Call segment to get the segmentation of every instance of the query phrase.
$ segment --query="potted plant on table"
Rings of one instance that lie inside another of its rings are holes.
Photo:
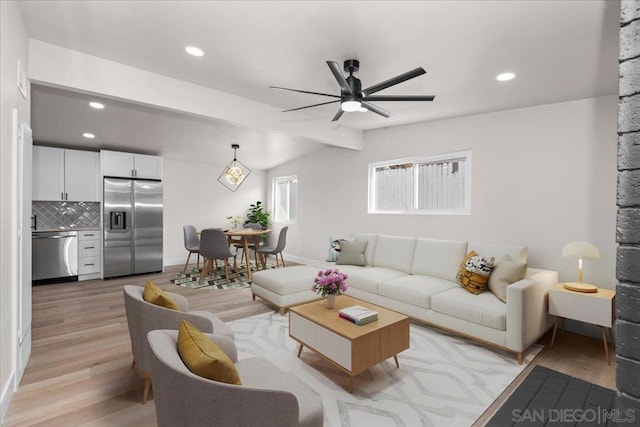
[[[263,230],[267,229],[270,212],[265,210],[264,209],[261,201],[257,201],[255,204],[251,204],[247,211],[245,224],[250,223],[255,223],[260,224]]]
[[[339,295],[346,291],[348,287],[346,283],[348,276],[337,269],[333,269],[329,268],[329,269],[318,271],[317,275],[314,279],[314,283],[312,287],[313,291],[322,296],[327,296],[327,304],[328,308],[335,308],[335,299],[336,295]]]

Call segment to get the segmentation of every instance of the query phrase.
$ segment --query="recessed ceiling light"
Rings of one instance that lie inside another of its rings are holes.
[[[186,46],[185,49],[186,52],[194,56],[200,57],[204,55],[204,53],[202,49],[192,46]]]
[[[495,79],[502,82],[511,80],[515,78],[516,76],[516,74],[512,72],[506,72],[504,73],[498,74]]]
[[[91,133],[82,133],[83,137],[90,139],[96,138],[95,137],[95,135]]]
[[[89,103],[90,107],[91,107],[95,109],[104,109],[104,104],[97,102],[91,102]]]

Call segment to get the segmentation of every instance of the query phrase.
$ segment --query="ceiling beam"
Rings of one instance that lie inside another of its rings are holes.
[[[232,124],[258,130],[277,131],[340,147],[360,150],[364,148],[363,131],[316,120],[310,120],[308,116],[294,113],[284,114],[276,107],[245,98],[101,58],[36,40],[30,39],[29,77],[32,82],[86,93],[91,93],[139,104],[228,122]]]

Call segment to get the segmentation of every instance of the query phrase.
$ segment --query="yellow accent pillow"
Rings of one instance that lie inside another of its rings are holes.
[[[178,351],[181,358],[184,363],[190,371],[199,376],[220,382],[237,385],[241,385],[239,375],[232,361],[221,348],[212,341],[193,325],[184,319],[180,325],[178,335]]]
[[[144,301],[163,307],[175,310],[178,310],[178,306],[174,300],[162,289],[151,281],[148,281],[145,285],[143,296]]]
[[[488,289],[488,283],[491,270],[495,264],[495,260],[493,257],[487,258],[479,256],[475,251],[470,251],[465,257],[461,264],[456,278],[458,282],[464,289],[473,294],[479,294]]]

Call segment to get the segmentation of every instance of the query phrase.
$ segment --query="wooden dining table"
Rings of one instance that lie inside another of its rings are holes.
[[[247,228],[243,228],[241,229],[232,229],[225,231],[225,233],[230,245],[241,243],[244,251],[245,264],[247,268],[247,274],[248,280],[252,280],[252,276],[251,261],[249,251],[249,245],[253,243],[254,248],[258,248],[261,238],[273,230],[269,229],[259,230]],[[259,265],[258,253],[255,252],[256,262],[256,269]],[[240,237],[240,241],[233,239],[233,237]]]

